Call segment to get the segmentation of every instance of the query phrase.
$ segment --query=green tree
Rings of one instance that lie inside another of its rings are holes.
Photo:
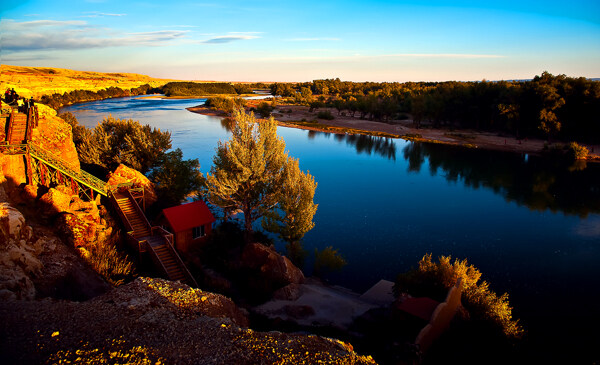
[[[278,235],[289,244],[288,252],[291,252],[293,247],[302,239],[306,232],[310,231],[314,226],[313,217],[316,212],[318,205],[313,200],[317,184],[314,179],[309,173],[305,173],[300,170],[298,160],[289,157],[284,167],[283,179],[283,183],[279,190],[278,199],[278,208],[266,213],[265,218],[262,222],[263,228]]]
[[[164,154],[160,160],[158,166],[152,170],[149,177],[156,186],[156,189],[159,196],[159,200],[164,203],[163,205],[168,206],[180,204],[188,195],[199,191],[203,184],[203,177],[200,171],[200,165],[198,159],[192,159],[184,160],[182,151],[178,148],[175,150]]]
[[[171,148],[171,132],[163,132],[156,128],[152,128],[148,125],[141,125],[138,121],[128,120],[120,120],[110,116],[102,121],[94,130],[92,134],[83,136],[78,151],[83,162],[100,165],[106,168],[111,169],[122,163],[143,173],[148,172],[151,168],[156,167],[164,153]]]
[[[246,114],[242,109],[234,111],[235,124],[230,138],[226,143],[219,142],[211,171],[206,176],[206,187],[208,202],[223,209],[226,213],[241,210],[244,215],[244,224],[247,243],[252,238],[253,228],[252,223],[262,217],[276,206],[280,197],[280,190],[284,183],[284,168],[289,159],[285,149],[285,143],[276,133],[276,124],[273,118],[257,123],[253,114]]]
[[[271,116],[271,113],[273,109],[271,105],[269,103],[265,102],[261,102],[257,107],[256,109],[257,113],[261,115],[263,118],[267,118]]]

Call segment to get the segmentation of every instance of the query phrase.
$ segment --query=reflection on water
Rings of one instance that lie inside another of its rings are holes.
[[[509,293],[517,317],[522,318],[529,332],[557,344],[570,341],[569,334],[598,328],[600,291],[589,290],[600,286],[600,164],[589,164],[584,170],[579,166],[564,166],[539,157],[430,144],[423,144],[369,136],[334,134],[279,127],[278,134],[284,138],[290,155],[300,160],[301,168],[311,172],[318,184],[315,200],[319,205],[315,219],[315,228],[304,237],[304,246],[311,252],[331,245],[338,249],[349,263],[340,274],[331,278],[333,282],[362,292],[381,279],[393,280],[397,274],[414,266],[425,253],[465,258],[480,269],[495,291]],[[173,100],[122,98],[67,107],[84,125],[92,127],[110,113],[117,118],[133,119],[172,132],[173,145],[182,149],[186,158],[199,158],[203,172],[209,171],[218,141],[229,138],[227,121],[186,111],[186,107],[202,104],[203,100]],[[558,326],[572,326],[569,330],[554,330]]]
[[[600,213],[600,172],[597,166],[583,167],[579,165],[570,165],[539,157],[480,150],[472,150],[432,144],[410,143],[403,148],[403,155],[408,163],[408,172],[419,172],[427,159],[430,173],[434,175],[441,171],[447,181],[455,182],[460,181],[467,186],[476,189],[484,186],[501,195],[508,201],[513,201],[532,210],[559,212],[585,217],[592,213]]]
[[[348,146],[354,147],[357,153],[364,153],[370,155],[374,153],[390,160],[396,160],[396,144],[394,140],[390,138],[356,134],[333,134],[324,132],[309,130],[307,134],[309,139],[314,139],[317,135],[328,139],[332,134],[335,140],[341,143],[345,141]]]

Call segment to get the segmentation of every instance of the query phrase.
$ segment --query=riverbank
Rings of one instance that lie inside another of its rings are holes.
[[[345,114],[339,113],[334,108],[321,108],[311,112],[308,107],[295,105],[280,105],[271,113],[280,126],[330,133],[359,134],[390,138],[401,138],[407,140],[431,143],[436,143],[474,148],[530,154],[542,154],[547,141],[539,139],[518,139],[513,136],[501,135],[497,133],[467,130],[438,129],[425,126],[416,129],[412,119],[383,122],[372,121]],[[200,114],[222,117],[227,117],[226,113],[199,105],[199,106],[187,108],[188,111]],[[600,145],[592,145],[582,144],[590,151],[587,162],[600,162]],[[319,120],[316,115],[321,111],[328,111],[334,116],[333,120]],[[248,107],[255,107],[259,101],[249,103]]]

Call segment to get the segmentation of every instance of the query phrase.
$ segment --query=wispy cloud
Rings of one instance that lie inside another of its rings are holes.
[[[330,37],[315,37],[313,38],[296,38],[286,39],[286,41],[297,42],[301,42],[320,41],[341,41],[341,39],[340,38]]]
[[[338,62],[349,61],[374,61],[382,59],[400,59],[404,58],[449,59],[486,59],[501,58],[506,57],[501,55],[477,54],[444,54],[426,53],[420,54],[414,53],[408,53],[404,54],[394,54],[364,55],[358,54],[343,56],[322,56],[318,55],[314,56],[310,55],[311,56],[272,57],[257,59],[255,61],[285,61],[296,62],[309,61]]]
[[[111,13],[91,12],[84,12],[85,16],[84,14],[83,17],[93,18],[106,17],[120,17],[128,15],[126,14]]]
[[[167,30],[150,32],[118,34],[112,37],[113,31],[106,29],[100,29],[89,26],[85,21],[74,20],[66,21],[43,20],[24,22],[16,22],[12,20],[1,20],[0,25],[3,35],[3,42],[2,46],[4,50],[16,52],[21,51],[59,49],[77,49],[134,46],[160,46],[184,37],[189,31],[175,30]]]
[[[261,38],[254,34],[259,34],[259,32],[232,32],[228,35],[216,36],[199,42],[206,44],[220,44],[227,43],[240,40],[247,40]]]

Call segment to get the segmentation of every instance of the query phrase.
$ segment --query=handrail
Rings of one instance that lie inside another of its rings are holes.
[[[114,208],[117,210],[119,215],[125,224],[125,228],[129,231],[126,233],[133,233],[134,231],[132,224],[130,222],[127,217],[120,208],[120,207],[117,200],[112,191],[108,191],[108,197],[111,202],[112,203]]]
[[[167,277],[169,276],[168,273],[168,271],[161,260],[160,259],[151,244],[146,244],[146,247],[148,247],[150,252],[151,252],[151,255],[154,262],[159,264],[162,269],[162,270]]]
[[[187,280],[196,287],[198,286],[198,285],[194,278],[187,268],[187,267],[173,246],[172,242],[169,242],[163,234],[163,238],[169,243],[166,246],[171,253],[175,260],[178,264],[183,272]],[[168,232],[161,227],[153,227],[153,230],[154,229],[166,232]],[[172,234],[168,235],[172,236]]]
[[[27,153],[27,144],[12,144],[4,143],[0,142],[0,152],[6,153],[8,150],[8,154],[23,154]]]
[[[29,142],[28,147],[31,156],[52,167],[68,175],[80,183],[94,190],[102,195],[107,196],[107,191],[106,182],[105,182],[83,170],[76,171],[75,167],[67,162],[42,148]]]
[[[125,194],[131,202],[134,207],[136,211],[141,217],[146,225],[146,226],[151,232],[152,227],[147,219],[146,215],[144,213],[139,206],[139,204],[137,203],[129,190],[128,191],[127,189]]]

